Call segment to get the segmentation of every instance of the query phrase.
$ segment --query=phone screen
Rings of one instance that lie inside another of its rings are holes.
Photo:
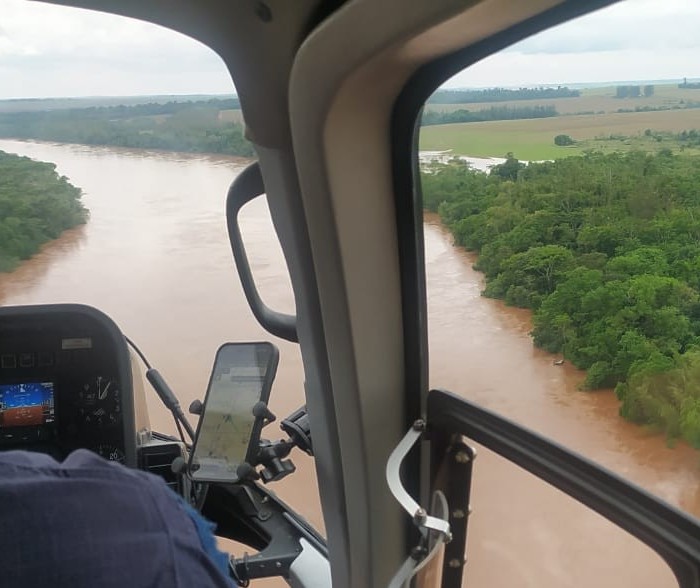
[[[193,480],[205,482],[238,482],[237,470],[240,464],[250,459],[259,442],[262,420],[254,416],[253,409],[259,401],[267,402],[278,363],[278,349],[270,343],[226,343],[218,350],[213,368],[190,462],[189,472]]]

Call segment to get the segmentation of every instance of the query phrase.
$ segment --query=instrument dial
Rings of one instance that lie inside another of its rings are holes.
[[[123,450],[119,448],[112,445],[106,444],[100,444],[93,449],[93,451],[105,459],[123,464],[125,461],[125,455]]]
[[[102,376],[98,376],[82,385],[78,393],[81,417],[85,425],[98,428],[116,425],[121,421],[121,395],[115,379]]]

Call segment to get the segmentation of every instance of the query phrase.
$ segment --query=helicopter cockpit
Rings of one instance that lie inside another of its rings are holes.
[[[27,449],[45,452],[60,460],[74,449],[87,448],[110,460],[135,466],[137,462],[137,430],[145,430],[144,413],[137,415],[130,360],[123,337],[114,324],[104,315],[86,307],[3,308],[0,314],[0,351],[2,367],[0,385],[0,445],[2,449]]]
[[[267,341],[224,343],[217,351],[207,388],[183,410],[176,393],[107,314],[89,306],[70,304],[0,307],[0,448],[41,451],[61,459],[78,447],[89,449],[108,459],[161,476],[171,488],[217,525],[216,535],[253,547],[252,555],[231,552],[230,573],[240,584],[275,576],[296,587],[462,586],[465,579],[467,538],[476,443],[587,506],[656,551],[683,587],[700,587],[700,527],[697,521],[580,455],[466,399],[429,385],[425,243],[417,150],[417,121],[426,98],[453,73],[537,32],[613,3],[609,0],[535,0],[521,3],[504,0],[405,2],[398,0],[249,0],[45,0],[50,3],[120,14],[176,30],[204,43],[221,56],[235,84],[246,129],[257,158],[233,180],[226,205],[228,239],[248,305],[260,325],[280,342],[299,345],[304,405],[286,415],[273,415],[268,404],[277,368],[278,350]],[[296,313],[284,314],[267,307],[257,291],[236,219],[240,208],[264,193],[290,276]],[[312,456],[325,529],[322,534],[268,487],[295,472],[293,451]],[[153,431],[147,414],[147,386],[151,386],[176,423],[178,436]]]

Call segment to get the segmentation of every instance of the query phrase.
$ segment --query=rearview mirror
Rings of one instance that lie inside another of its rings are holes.
[[[260,403],[267,403],[278,364],[279,352],[273,344],[268,342],[252,343],[227,343],[221,346],[217,352],[196,434],[188,470],[192,479],[198,482],[233,483],[239,481],[239,466],[252,460],[257,452],[266,411],[260,411]]]

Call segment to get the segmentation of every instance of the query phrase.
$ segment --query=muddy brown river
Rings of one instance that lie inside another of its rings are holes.
[[[0,305],[79,301],[106,311],[164,375],[185,406],[194,398],[202,398],[216,348],[227,340],[271,339],[252,318],[238,281],[227,241],[223,211],[226,188],[247,162],[227,157],[159,153],[0,140],[0,149],[55,163],[61,173],[84,190],[84,202],[92,213],[86,226],[69,231],[11,274],[0,275]],[[528,334],[531,328],[530,313],[481,297],[482,277],[472,269],[473,257],[452,245],[450,235],[433,215],[425,218],[429,297],[431,384],[453,390],[553,438],[626,477],[694,516],[700,516],[700,454],[681,443],[670,449],[664,439],[618,418],[616,397],[609,391],[585,393],[576,389],[583,375],[568,365],[554,366],[554,357],[534,348]],[[670,573],[653,553],[588,510],[481,448],[476,463],[466,578],[468,586],[561,588],[570,586],[649,587],[677,585]],[[244,234],[263,296],[270,305],[288,311],[294,308],[282,256],[275,240],[263,200],[248,204],[244,220]],[[303,402],[301,358],[296,346],[277,340],[281,356],[271,407],[279,416],[289,412]],[[316,526],[322,528],[312,461],[296,454],[298,473],[286,479],[276,490]],[[170,420],[153,393],[148,398],[153,428],[172,431]]]

